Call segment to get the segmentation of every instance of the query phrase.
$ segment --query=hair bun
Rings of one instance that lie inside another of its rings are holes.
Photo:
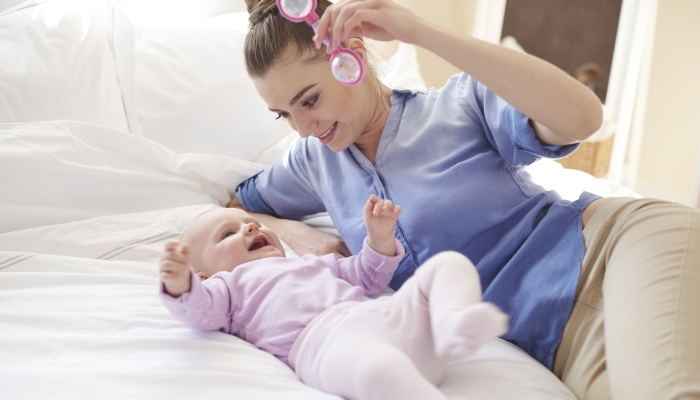
[[[249,14],[249,22],[251,26],[255,25],[264,20],[268,16],[272,14],[276,11],[277,7],[276,0],[245,0],[247,6],[247,10]]]

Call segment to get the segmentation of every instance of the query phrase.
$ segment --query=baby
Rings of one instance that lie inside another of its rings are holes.
[[[274,355],[291,367],[302,381],[318,389],[350,399],[447,399],[436,387],[443,376],[447,361],[472,354],[485,342],[507,331],[507,316],[491,303],[482,303],[479,277],[472,263],[458,252],[445,252],[429,258],[394,295],[371,299],[387,287],[406,250],[393,234],[401,208],[371,195],[364,208],[364,221],[367,233],[362,249],[355,257],[339,258],[332,254],[321,256],[307,255],[300,258],[285,258],[285,251],[277,235],[243,210],[232,208],[215,209],[201,214],[187,228],[179,242],[168,242],[160,263],[161,299],[173,315],[186,324],[204,330],[217,330],[235,335]]]

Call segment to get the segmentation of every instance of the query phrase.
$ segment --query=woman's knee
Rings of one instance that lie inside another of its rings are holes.
[[[656,200],[650,200],[646,202],[640,201],[640,205],[624,212],[618,217],[608,239],[615,246],[611,248],[610,259],[611,264],[619,264],[618,259],[625,260],[622,264],[626,264],[637,269],[642,264],[649,264],[652,268],[668,266],[668,256],[675,254],[677,258],[683,259],[696,253],[700,248],[697,244],[700,233],[700,211],[679,204]],[[664,257],[663,265],[655,265],[663,261],[660,256]]]

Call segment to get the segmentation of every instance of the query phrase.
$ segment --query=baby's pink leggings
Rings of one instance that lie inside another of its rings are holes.
[[[313,320],[302,333],[292,347],[289,358],[290,364],[302,381],[318,389],[350,399],[414,399],[427,400],[448,398],[435,387],[442,379],[447,361],[472,354],[485,342],[507,331],[507,316],[492,304],[482,303],[479,277],[472,263],[464,256],[455,252],[444,252],[431,257],[394,295],[362,302],[344,302],[330,308]]]

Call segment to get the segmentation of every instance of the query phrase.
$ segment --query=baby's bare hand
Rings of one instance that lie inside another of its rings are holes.
[[[400,205],[394,206],[391,200],[380,200],[373,193],[369,198],[364,209],[364,219],[366,227],[368,233],[368,237],[378,240],[394,239],[394,231],[401,209]]]
[[[189,269],[190,261],[190,249],[189,245],[184,245],[179,247],[177,242],[172,241],[165,244],[165,248],[160,261],[160,279],[164,284],[166,292],[173,297],[177,297],[184,293],[189,292],[191,286]]]

